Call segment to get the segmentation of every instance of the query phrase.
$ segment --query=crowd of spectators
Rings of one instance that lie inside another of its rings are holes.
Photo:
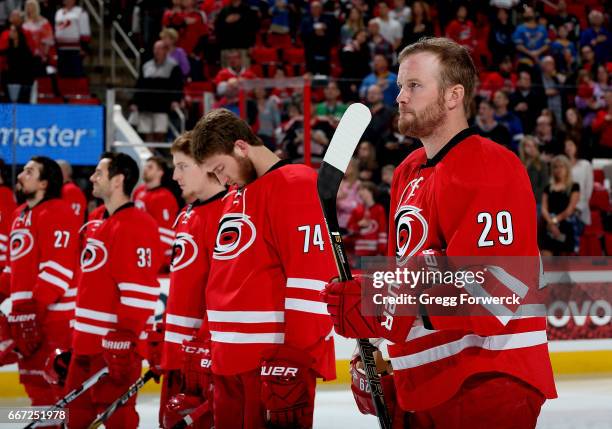
[[[36,78],[51,77],[55,94],[60,95],[56,78],[76,78],[85,76],[83,60],[90,52],[89,46],[91,37],[89,17],[86,11],[77,4],[77,0],[11,0],[0,1],[0,76],[3,92],[3,101],[30,102],[31,90]]]

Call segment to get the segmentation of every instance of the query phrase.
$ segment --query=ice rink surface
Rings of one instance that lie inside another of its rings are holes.
[[[586,378],[582,377],[557,379],[559,398],[552,401],[547,401],[541,413],[538,423],[537,429],[612,429],[612,375],[596,378]],[[376,429],[378,426],[375,417],[361,415],[355,405],[348,387],[335,386],[321,386],[317,391],[314,429],[336,429],[340,428],[361,429]],[[159,399],[156,395],[147,394],[139,396],[137,405],[141,420],[140,429],[152,429],[157,428],[157,419],[159,403]],[[5,407],[24,403],[24,399],[17,400],[0,400],[0,406]],[[4,424],[0,423],[0,428],[15,428],[24,426]]]

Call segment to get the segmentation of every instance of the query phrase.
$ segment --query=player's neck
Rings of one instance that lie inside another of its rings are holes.
[[[196,196],[199,201],[206,201],[208,200],[219,193],[225,190],[225,188],[219,184],[220,185],[210,185],[206,186],[206,189],[198,193]]]
[[[105,198],[104,202],[107,212],[111,215],[119,208],[124,205],[130,202],[130,199],[122,193],[113,195],[107,200]]]
[[[421,138],[428,159],[432,159],[452,138],[464,129],[468,128],[468,124],[465,117],[452,119],[450,116],[447,121],[440,126],[429,136]]]
[[[257,177],[261,177],[267,172],[276,164],[280,161],[280,158],[271,151],[265,146],[261,145],[262,146],[251,146],[250,150],[249,157],[252,162],[256,172]]]
[[[34,194],[33,198],[27,200],[27,204],[30,209],[37,205],[39,203],[43,200],[45,196],[44,192],[39,191]]]
[[[156,188],[162,185],[160,180],[153,180],[145,184],[145,186],[148,190]]]

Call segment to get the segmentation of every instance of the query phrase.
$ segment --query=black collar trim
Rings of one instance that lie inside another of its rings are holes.
[[[128,202],[118,208],[117,209],[113,214],[114,215],[121,211],[122,210],[134,207],[134,203],[132,202]],[[106,218],[110,217],[108,210],[105,210],[104,218],[106,219]]]
[[[226,195],[227,191],[228,190],[223,190],[211,197],[203,201],[199,200],[194,201],[191,205],[189,209],[194,208],[200,206],[205,205],[209,203],[222,198]]]
[[[290,160],[280,160],[269,169],[264,175],[269,173],[286,165],[292,164]]]
[[[449,151],[467,138],[472,135],[478,134],[475,127],[470,127],[461,131],[452,138],[448,142],[433,158],[427,160],[422,166],[422,168],[433,167],[444,158]]]

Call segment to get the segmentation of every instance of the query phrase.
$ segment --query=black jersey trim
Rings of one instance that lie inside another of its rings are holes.
[[[478,135],[477,131],[475,127],[470,127],[461,131],[452,138],[448,142],[435,156],[429,159],[422,165],[422,168],[433,167],[444,158],[449,151],[467,138],[472,135]]]
[[[288,165],[292,164],[290,160],[280,160],[269,169],[263,174],[265,175],[269,173],[286,165]]]
[[[135,206],[133,202],[129,201],[131,202],[128,202],[116,209],[113,214],[114,215],[121,211],[122,210],[130,208]],[[107,210],[105,210],[104,217],[105,219],[109,217],[110,217],[110,215],[107,208]]]
[[[194,208],[195,207],[201,206],[222,198],[227,194],[227,190],[223,190],[211,197],[203,201],[199,200],[199,199],[195,201],[190,205],[190,209]]]

